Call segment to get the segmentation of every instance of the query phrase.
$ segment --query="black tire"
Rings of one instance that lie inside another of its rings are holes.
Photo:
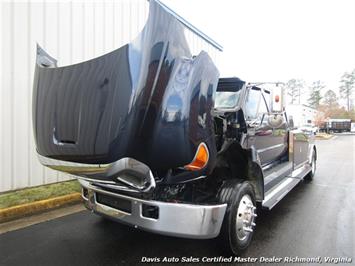
[[[311,165],[312,170],[306,175],[304,179],[307,181],[312,181],[314,178],[316,170],[316,156],[315,151],[313,151]]]
[[[255,193],[253,187],[249,182],[240,180],[234,180],[225,181],[220,190],[218,194],[218,198],[221,203],[227,203],[227,208],[221,230],[219,237],[219,241],[225,255],[239,255],[248,248],[252,239],[253,232],[244,232],[247,234],[244,239],[240,239],[237,234],[237,216],[242,217],[238,210],[240,204],[246,204],[241,201],[243,197],[243,200],[245,195],[248,195],[252,202],[254,207],[256,207]],[[251,222],[254,222],[255,215],[255,209],[253,209],[252,212],[253,213]],[[251,227],[255,230],[255,226],[255,225]]]

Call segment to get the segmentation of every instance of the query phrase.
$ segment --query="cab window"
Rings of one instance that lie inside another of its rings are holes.
[[[235,92],[223,91],[217,91],[216,93],[215,104],[215,108],[232,108],[236,107],[239,99],[240,91]]]
[[[249,120],[256,119],[258,115],[258,107],[261,95],[261,92],[259,88],[253,88],[249,90],[247,98],[245,107],[245,111],[246,119]]]
[[[271,107],[270,109],[271,99],[270,92],[268,91],[264,91],[263,95],[264,97],[267,108],[267,109],[270,113]]]
[[[266,114],[268,111],[266,103],[263,97],[262,97],[260,101],[260,104],[258,112],[259,115]]]
[[[267,124],[267,120],[269,107],[267,103],[268,103],[267,98],[266,97],[270,94],[267,94],[263,93],[261,98],[259,107],[258,116],[261,121],[262,124],[265,125]]]

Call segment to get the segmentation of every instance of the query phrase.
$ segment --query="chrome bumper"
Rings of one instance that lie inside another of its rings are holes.
[[[99,188],[83,180],[79,180],[83,188],[86,189],[86,195],[83,195],[86,207],[96,213],[101,215],[110,217],[117,221],[145,230],[155,232],[161,234],[181,237],[205,239],[216,237],[220,231],[227,205],[226,204],[214,205],[200,205],[173,203],[145,200],[135,198],[106,191]],[[111,197],[113,200],[118,199],[129,203],[130,211],[124,211],[98,202],[98,195],[105,195]],[[158,213],[157,218],[152,218],[143,216],[143,206],[154,206]]]
[[[52,169],[60,171],[74,175],[78,178],[83,178],[84,180],[102,183],[109,185],[115,185],[117,188],[117,182],[121,182],[130,188],[122,188],[125,190],[140,192],[149,192],[155,188],[155,179],[149,167],[143,163],[132,158],[121,158],[120,160],[107,164],[87,164],[64,161],[53,159],[37,154],[39,160],[41,164]],[[129,175],[123,174],[127,170],[131,171]],[[134,172],[135,179],[130,178]]]

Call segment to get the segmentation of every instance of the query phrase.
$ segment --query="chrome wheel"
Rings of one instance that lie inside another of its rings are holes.
[[[256,216],[257,216],[255,212],[256,209],[251,198],[248,194],[245,194],[241,199],[239,204],[238,209],[236,216],[236,228],[237,238],[241,241],[246,240],[249,235],[249,234],[253,232],[253,227],[254,229],[255,225],[254,221]]]

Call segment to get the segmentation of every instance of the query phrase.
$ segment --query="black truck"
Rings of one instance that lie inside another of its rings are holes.
[[[82,196],[88,209],[97,214],[140,229],[173,236],[192,238],[220,238],[230,253],[239,254],[249,246],[255,228],[257,207],[271,209],[298,183],[304,178],[312,179],[316,169],[317,152],[311,138],[300,131],[290,129],[288,119],[282,104],[282,94],[278,88],[268,89],[262,84],[248,83],[237,78],[219,78],[219,72],[208,54],[202,51],[196,56],[192,56],[185,34],[187,23],[158,1],[150,1],[150,15],[143,31],[136,40],[110,53],[88,61],[70,66],[58,67],[55,59],[38,46],[33,95],[33,128],[39,160],[45,166],[71,174],[79,180],[82,186]]]
[[[327,119],[329,120],[325,122],[325,131],[328,132],[350,132],[351,130],[351,119]]]

